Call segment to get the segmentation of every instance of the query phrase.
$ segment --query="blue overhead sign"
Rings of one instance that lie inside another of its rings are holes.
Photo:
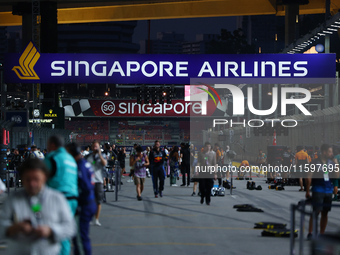
[[[241,55],[160,55],[104,54],[41,54],[31,42],[22,54],[7,54],[5,58],[5,82],[10,83],[107,83],[130,84],[190,84],[190,78],[226,78],[247,80],[269,78],[283,82],[289,78],[303,83],[304,79],[319,78],[335,78],[336,68],[335,54],[263,54]]]

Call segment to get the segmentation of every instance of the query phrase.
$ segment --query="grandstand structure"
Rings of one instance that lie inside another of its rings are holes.
[[[95,95],[89,95],[89,91],[93,90],[95,86],[90,87],[90,83],[84,91],[81,87],[64,85],[63,90],[68,92],[60,94],[60,106],[64,107],[65,111],[65,129],[71,132],[72,141],[76,142],[83,146],[89,145],[93,140],[97,140],[103,143],[106,142],[120,146],[131,146],[136,143],[142,145],[149,146],[153,144],[155,140],[159,140],[162,145],[178,145],[182,142],[189,142],[190,138],[190,114],[182,115],[183,114],[173,115],[138,112],[140,105],[147,104],[146,101],[137,104],[138,85],[122,85],[108,84],[106,89],[109,93],[106,97],[104,91],[99,91],[106,86],[97,87]],[[173,101],[169,104],[184,103],[184,86],[177,85],[173,92]],[[107,102],[109,105],[114,105],[113,112],[104,112],[103,107]],[[128,105],[132,106],[136,112],[130,112]],[[158,85],[157,90],[161,93],[163,86]],[[155,88],[155,85],[148,87],[151,89]],[[158,96],[156,101],[159,102]],[[124,113],[120,114],[119,110]]]
[[[103,118],[99,118],[94,120],[84,120],[80,118],[65,121],[65,129],[71,131],[72,140],[83,146],[90,144],[94,140],[98,140],[102,142],[108,142],[116,144],[120,146],[131,146],[136,143],[142,145],[152,145],[155,140],[160,140],[162,145],[178,145],[182,142],[189,142],[189,137],[190,127],[189,120],[184,118],[168,120],[163,118],[158,119],[154,118],[135,120],[129,120],[125,118],[111,118],[107,119]]]

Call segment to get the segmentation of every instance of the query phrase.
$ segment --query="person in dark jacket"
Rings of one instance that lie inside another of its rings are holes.
[[[94,173],[91,164],[84,159],[81,154],[81,150],[79,146],[75,143],[71,143],[66,146],[67,151],[73,156],[77,163],[78,167],[78,184],[79,194],[78,205],[79,227],[79,232],[81,240],[81,248],[76,237],[73,238],[74,250],[76,255],[81,254],[80,250],[83,250],[85,255],[91,255],[91,245],[89,235],[89,228],[90,222],[97,210],[97,205],[95,200],[94,189]]]
[[[189,145],[184,143],[181,143],[180,157],[182,158],[181,166],[182,178],[182,185],[180,186],[186,186],[186,184],[189,188],[190,184],[190,154]],[[187,177],[185,176],[187,173]]]
[[[154,148],[150,154],[150,158],[149,159],[151,167],[152,170],[151,170],[153,178],[154,184],[154,190],[155,198],[157,198],[159,193],[160,197],[164,196],[163,195],[164,185],[165,174],[164,169],[164,161],[166,160],[166,156],[164,151],[161,151],[160,146],[160,142],[156,139],[154,146]],[[159,183],[158,185],[158,181],[159,179]]]
[[[214,184],[214,179],[216,180],[217,179],[217,175],[213,171],[209,170],[209,168],[211,169],[217,166],[216,157],[216,153],[212,150],[210,142],[206,142],[204,146],[204,151],[199,154],[198,161],[198,166],[200,167],[199,176],[199,187],[201,194],[201,198],[200,203],[203,204],[205,199],[207,205],[210,205],[211,199],[211,189],[213,188]]]

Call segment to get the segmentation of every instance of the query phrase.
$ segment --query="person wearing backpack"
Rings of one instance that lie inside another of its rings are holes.
[[[43,160],[45,157],[43,153],[38,150],[37,146],[33,145],[31,148],[31,152],[29,156],[29,158],[34,159],[32,158],[37,158]]]

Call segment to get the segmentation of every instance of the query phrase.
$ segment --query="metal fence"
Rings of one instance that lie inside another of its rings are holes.
[[[163,145],[178,145],[182,142],[186,142],[189,141],[189,136],[183,131],[172,131],[164,132],[166,131],[160,132],[156,132],[158,131],[148,133],[141,130],[135,131],[137,130],[129,130],[125,132],[127,133],[123,133],[120,138],[114,139],[113,139],[116,144],[120,145],[131,146],[136,143],[140,145],[153,145],[155,140],[159,140],[162,146]]]
[[[50,136],[54,135],[58,135],[64,138],[66,143],[71,141],[69,136],[71,132],[67,130],[55,129],[44,128],[38,127],[30,127],[28,130],[27,127],[13,127],[9,126],[7,122],[0,123],[0,128],[4,128],[9,131],[9,138],[10,143],[8,144],[9,148],[15,148],[21,145],[30,145],[34,144],[42,149],[45,149],[47,145],[47,141]],[[32,137],[29,136],[31,131]]]

